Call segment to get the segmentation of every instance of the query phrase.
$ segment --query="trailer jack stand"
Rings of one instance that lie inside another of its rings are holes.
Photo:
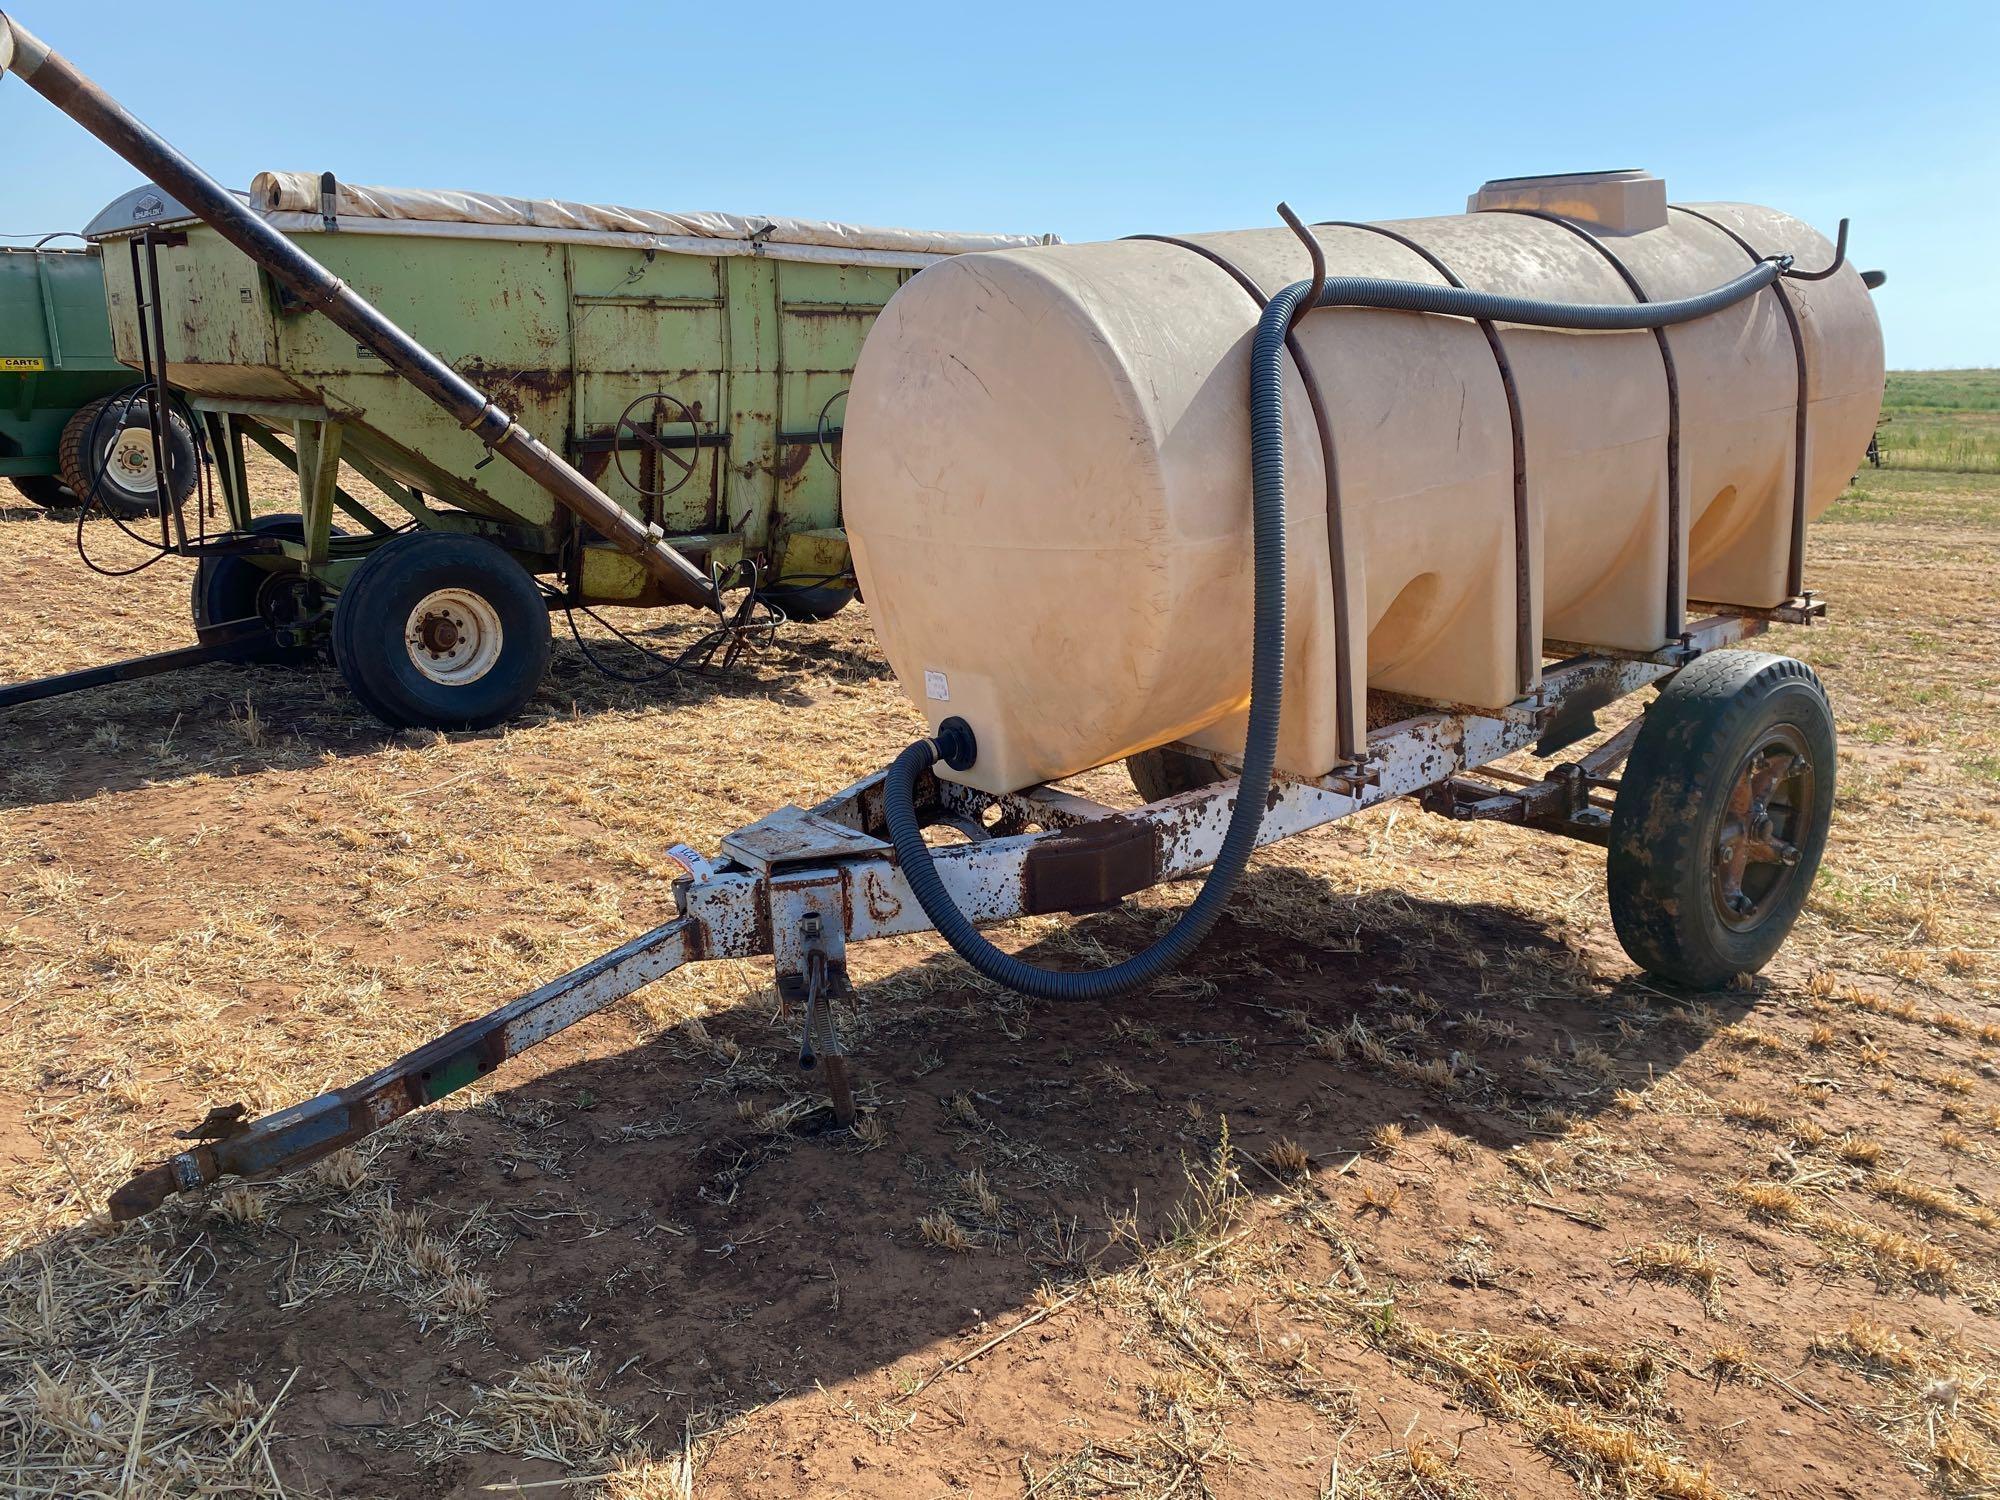
[[[836,1124],[845,1130],[854,1124],[855,1115],[849,1059],[839,1037],[833,1012],[833,1000],[852,997],[845,964],[831,960],[822,944],[822,922],[815,911],[801,920],[801,935],[806,945],[804,974],[781,974],[778,981],[779,996],[788,1005],[801,1003],[803,1018],[799,1066],[802,1071],[822,1070]]]

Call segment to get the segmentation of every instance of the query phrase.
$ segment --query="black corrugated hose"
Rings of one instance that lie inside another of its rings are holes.
[[[1250,402],[1253,489],[1254,617],[1250,705],[1240,781],[1221,848],[1198,895],[1162,938],[1121,963],[1095,970],[1056,972],[1026,963],[990,944],[950,899],[922,835],[913,804],[916,778],[948,754],[938,738],[919,741],[900,753],[885,778],[885,815],[897,859],[924,913],[957,953],[989,980],[1038,999],[1099,1000],[1123,996],[1157,979],[1187,956],[1216,922],[1256,846],[1273,774],[1280,719],[1286,640],[1286,532],[1283,380],[1286,335],[1297,316],[1313,307],[1368,307],[1579,331],[1642,330],[1688,322],[1728,308],[1776,282],[1790,271],[1791,258],[1768,258],[1744,274],[1709,292],[1670,302],[1604,305],[1559,303],[1423,283],[1352,277],[1294,283],[1271,298],[1258,325],[1252,351]]]

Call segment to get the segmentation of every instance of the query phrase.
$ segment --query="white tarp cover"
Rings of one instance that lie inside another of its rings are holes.
[[[835,222],[746,216],[715,212],[675,213],[458,191],[359,186],[339,182],[333,211],[336,216],[745,241],[758,237],[765,243],[815,246],[854,251],[881,251],[921,255],[940,255],[1024,247],[1045,243],[1041,236],[949,233],[909,229],[864,227]],[[256,174],[249,192],[253,206],[265,212],[321,213],[319,173],[267,172]]]

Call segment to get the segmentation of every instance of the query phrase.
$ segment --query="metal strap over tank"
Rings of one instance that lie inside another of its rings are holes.
[[[1771,289],[1788,325],[1794,351],[1796,371],[1795,448],[1791,526],[1786,579],[1787,597],[1796,598],[1803,592],[1803,558],[1806,515],[1806,472],[1809,408],[1809,374],[1802,328],[1796,309],[1780,283],[1773,283]],[[1737,244],[1754,263],[1765,259],[1741,234],[1703,212],[1680,205],[1669,205],[1669,211],[1682,213],[1712,226]],[[1845,245],[1845,224],[1843,220],[1842,249]]]
[[[1667,505],[1668,552],[1666,585],[1665,634],[1669,640],[1679,639],[1685,628],[1684,568],[1684,542],[1682,523],[1680,394],[1676,367],[1665,327],[1652,329],[1662,361],[1668,398]],[[1624,281],[1638,303],[1648,303],[1651,299],[1634,273],[1610,247],[1578,223],[1546,211],[1525,207],[1494,210],[1537,218],[1564,228],[1595,249]]]
[[[1539,634],[1534,617],[1525,441],[1522,410],[1515,376],[1494,322],[1486,319],[1475,319],[1492,353],[1502,383],[1509,414],[1512,450],[1515,557],[1517,690],[1524,695],[1532,691],[1538,678],[1541,655]],[[1419,256],[1452,287],[1464,290],[1467,284],[1432,251],[1402,233],[1376,224],[1351,221],[1318,221],[1313,228],[1332,227],[1361,230],[1390,239]]]
[[[1335,621],[1336,752],[1342,761],[1355,766],[1367,758],[1361,725],[1357,723],[1353,705],[1354,668],[1349,626],[1350,582],[1338,469],[1328,410],[1313,369],[1294,333],[1287,333],[1286,346],[1299,373],[1315,423],[1326,477],[1326,510],[1329,559]],[[1166,235],[1140,234],[1127,238],[1171,245],[1196,254],[1230,275],[1262,311],[1270,300],[1255,280],[1226,256],[1195,242]]]

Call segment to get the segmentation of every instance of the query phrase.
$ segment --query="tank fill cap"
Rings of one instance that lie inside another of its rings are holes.
[[[1468,199],[1468,212],[1517,209],[1532,209],[1589,224],[1611,233],[1635,233],[1666,226],[1667,204],[1664,179],[1639,169],[1610,170],[1495,179],[1487,182]]]

